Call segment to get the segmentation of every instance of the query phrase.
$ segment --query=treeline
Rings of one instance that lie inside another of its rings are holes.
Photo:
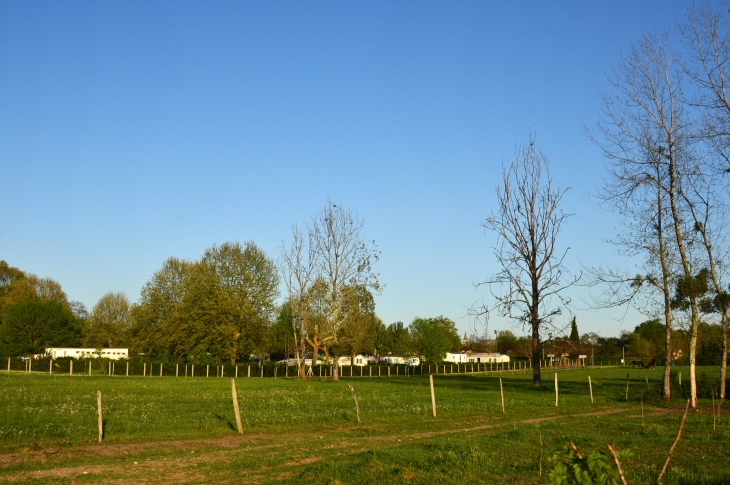
[[[543,347],[546,355],[550,354],[558,356],[566,355],[573,360],[580,355],[586,355],[589,363],[591,357],[599,358],[595,361],[618,361],[624,356],[628,359],[650,360],[655,358],[660,364],[666,360],[665,349],[666,327],[659,319],[650,319],[636,326],[633,331],[624,331],[617,337],[604,337],[592,332],[585,333],[578,335],[577,330],[569,335],[563,335],[544,343]],[[476,335],[470,336],[465,349],[475,352],[498,352],[519,359],[529,359],[532,353],[531,340],[527,337],[519,337],[509,330],[502,330],[492,339]],[[720,365],[723,353],[721,325],[701,321],[700,332],[697,344],[697,365]],[[678,329],[673,332],[673,356],[671,361],[679,365],[687,365],[689,361],[689,341],[690,335],[687,330]]]
[[[304,242],[298,229],[293,230],[293,246],[285,247],[277,262],[253,243],[230,242],[208,248],[198,261],[169,258],[142,288],[139,301],[131,303],[124,293],[110,292],[101,297],[89,313],[80,303],[70,302],[57,282],[27,274],[3,261],[0,270],[0,355],[7,356],[42,354],[47,347],[82,346],[94,348],[127,347],[132,354],[149,356],[161,361],[227,363],[244,362],[254,358],[297,358],[302,376],[306,358],[323,353],[328,360],[332,357],[336,377],[339,356],[362,354],[377,355],[392,353],[405,357],[416,356],[424,362],[441,362],[447,351],[460,351],[461,343],[454,321],[444,317],[414,319],[408,327],[399,322],[386,326],[376,314],[373,293],[382,289],[370,267],[379,258],[374,243],[363,240],[362,221],[352,212],[329,202],[307,227],[306,260],[294,252],[302,250]],[[287,290],[282,303],[280,292],[282,277]]]

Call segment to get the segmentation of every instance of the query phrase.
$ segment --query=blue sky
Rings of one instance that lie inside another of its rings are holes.
[[[0,215],[0,258],[26,271],[58,280],[71,298],[91,307],[104,292],[122,290],[135,301],[142,286],[169,256],[196,259],[213,243],[252,240],[274,258],[294,223],[304,223],[330,199],[354,209],[366,220],[367,236],[376,240],[383,255],[376,268],[387,288],[375,300],[384,323],[445,314],[467,329],[466,307],[486,294],[472,284],[498,270],[490,249],[496,241],[479,226],[493,208],[503,162],[510,163],[516,145],[536,133],[538,147],[550,157],[555,181],[569,189],[564,209],[575,214],[562,236],[570,269],[597,263],[631,266],[601,239],[613,235],[614,218],[590,196],[603,184],[603,159],[581,128],[598,120],[601,92],[608,91],[607,74],[642,33],[669,30],[685,13],[690,2],[156,2],[0,2],[0,169],[3,191]],[[624,313],[577,309],[579,329],[614,336],[642,321],[633,311],[624,322],[614,320]],[[510,329],[509,322],[494,318],[491,328]],[[578,302],[587,292],[576,288],[571,294]]]

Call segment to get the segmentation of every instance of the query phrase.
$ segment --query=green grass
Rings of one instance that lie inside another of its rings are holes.
[[[501,372],[505,393],[506,415],[502,414],[498,374],[435,376],[438,417],[432,418],[428,378],[416,377],[347,378],[342,381],[244,378],[236,379],[244,431],[242,438],[235,430],[229,378],[117,377],[0,373],[0,454],[0,479],[21,483],[95,483],[112,480],[122,483],[480,483],[547,483],[548,456],[572,440],[582,450],[605,449],[606,442],[634,450],[636,457],[624,465],[630,483],[653,483],[677,431],[679,414],[656,411],[683,406],[681,398],[667,404],[658,399],[662,370],[600,369],[559,371],[560,407],[554,407],[553,371],[543,373],[544,388],[533,389],[529,372]],[[714,429],[709,400],[701,400],[702,412],[690,414],[665,483],[730,483],[730,415],[722,414]],[[97,445],[96,393],[102,390],[105,441]],[[358,424],[347,383],[352,383],[360,401],[362,424]],[[590,404],[587,376],[592,376],[595,404]],[[706,368],[709,381],[720,375],[718,369]],[[628,402],[625,397],[627,371],[631,377]],[[678,369],[687,388],[688,369]],[[641,396],[646,416],[641,420]],[[540,477],[541,436],[543,473]],[[608,414],[589,414],[609,410]]]

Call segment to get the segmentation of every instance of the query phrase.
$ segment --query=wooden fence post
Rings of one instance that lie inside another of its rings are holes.
[[[53,360],[51,357],[49,365],[49,374],[52,374],[52,370]]]
[[[238,378],[238,365],[236,365],[235,368],[235,377]]]
[[[388,365],[388,377],[390,377],[390,365]]]
[[[504,397],[503,390],[502,378],[500,376],[500,390],[501,396],[502,408],[503,414],[506,414],[505,409]]]
[[[251,366],[249,362],[247,370],[247,377],[251,378]]]
[[[243,434],[243,430],[242,425],[239,408],[235,383],[235,379],[233,378],[231,379],[232,391],[232,398],[234,409],[235,416],[238,432],[239,434]]]
[[[10,373],[10,369],[11,359],[12,358],[8,357],[7,364],[7,373]]]
[[[159,374],[160,377],[162,377],[163,365],[164,364],[160,363]]]
[[[191,364],[191,377],[194,377],[194,364]]]
[[[206,377],[209,377],[209,364],[207,364],[206,367]]]
[[[351,383],[348,383],[349,388],[355,403],[356,409],[357,419],[358,423],[361,423],[360,411],[359,406],[358,400],[356,396],[355,392]]]
[[[629,383],[630,382],[629,373],[627,373],[627,379],[626,392],[625,397],[626,401],[628,401]]]
[[[103,436],[103,430],[102,407],[102,396],[101,391],[97,391],[97,396],[98,418],[98,442],[102,444]]]
[[[127,362],[126,365],[126,375],[128,378],[129,374],[129,362]]]
[[[433,375],[429,375],[430,379],[430,385],[431,395],[432,405],[433,417],[436,417],[436,404],[434,388],[433,379]]]
[[[115,375],[115,362],[112,362],[112,375]]]
[[[176,378],[179,377],[179,364],[176,363],[176,374],[175,372]]]
[[[92,362],[90,361],[88,361],[89,367],[88,371],[88,375],[91,375],[91,366]]]
[[[588,376],[589,386],[591,402],[593,405],[594,401],[592,390],[592,383],[591,378],[592,377]]]
[[[186,364],[185,367],[185,376],[187,379],[188,375],[188,364]]]
[[[146,377],[146,361],[143,365],[143,377]]]
[[[555,407],[558,407],[559,403],[558,383],[558,374],[556,371],[554,376],[555,392]]]
[[[70,360],[70,368],[69,375],[73,376],[73,360]]]

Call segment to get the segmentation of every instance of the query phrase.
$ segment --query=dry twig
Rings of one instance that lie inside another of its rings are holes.
[[[668,456],[662,469],[657,479],[658,484],[664,475],[667,469],[673,452],[680,438],[690,404],[691,400],[690,398],[687,402],[683,416],[681,420],[680,425],[677,436],[673,444],[670,449]]]
[[[627,482],[623,473],[620,462],[616,453],[614,446],[613,446],[609,444],[607,446],[613,458],[615,463],[621,480],[623,485],[627,485]]]

